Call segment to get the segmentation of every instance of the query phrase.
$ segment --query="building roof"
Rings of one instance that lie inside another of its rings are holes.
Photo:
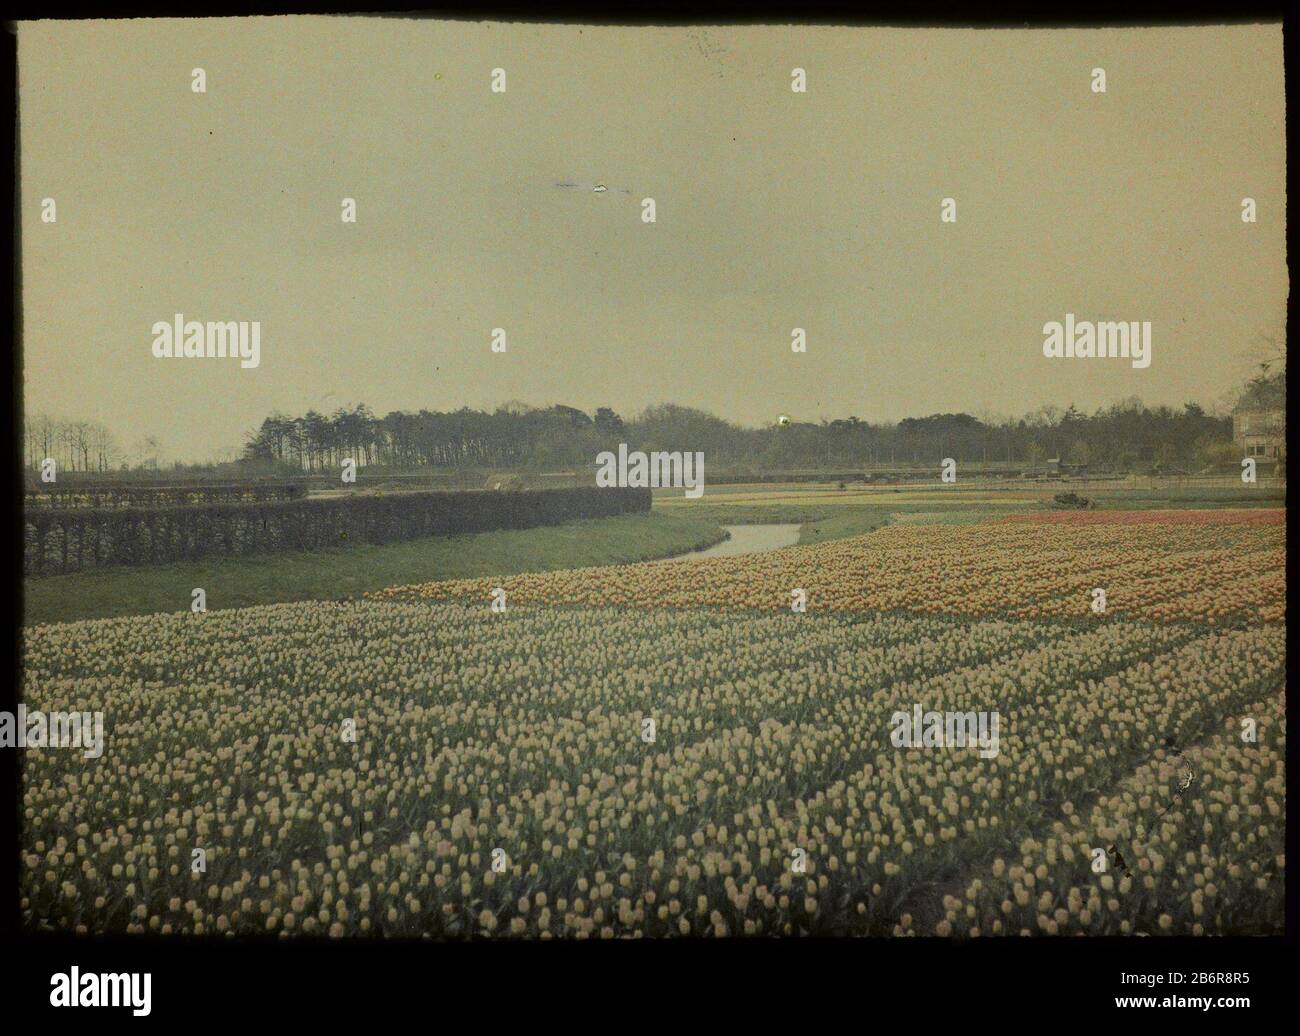
[[[1252,380],[1234,408],[1234,413],[1285,410],[1286,396],[1283,374],[1274,376],[1265,376]]]

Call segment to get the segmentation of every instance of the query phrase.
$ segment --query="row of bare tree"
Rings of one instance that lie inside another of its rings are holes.
[[[105,425],[94,421],[59,419],[42,413],[24,417],[24,455],[26,468],[38,471],[46,458],[54,459],[60,471],[105,472],[119,469],[129,461],[128,455]],[[138,463],[147,465],[151,459],[156,467],[158,444],[152,437],[145,437],[136,449]]]

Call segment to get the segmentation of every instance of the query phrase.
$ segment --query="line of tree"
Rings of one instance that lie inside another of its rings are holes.
[[[45,458],[53,458],[62,471],[105,472],[119,468],[125,460],[124,453],[107,427],[99,422],[60,419],[41,414],[27,416],[24,421],[24,449],[26,466],[37,471]]]
[[[568,405],[534,408],[510,403],[491,412],[480,410],[393,412],[378,418],[364,405],[338,410],[330,417],[311,411],[299,417],[272,414],[248,438],[244,455],[247,461],[304,472],[336,470],[343,459],[395,469],[510,468],[535,471],[591,467],[597,453],[627,442],[630,449],[703,451],[713,470],[779,470],[900,467],[935,463],[946,457],[968,463],[1035,465],[1052,458],[1098,470],[1197,470],[1234,460],[1231,418],[1208,415],[1199,404],[1148,407],[1135,397],[1087,414],[1074,407],[1045,406],[1020,418],[950,413],[873,424],[855,416],[816,423],[780,420],[764,428],[745,428],[697,409],[670,404],[652,406],[627,421],[606,406],[590,414]]]
[[[594,417],[572,407],[531,408],[515,402],[490,413],[466,408],[451,412],[392,412],[378,419],[366,405],[338,409],[330,418],[315,411],[293,418],[278,414],[268,417],[246,443],[244,458],[308,472],[336,470],[343,460],[354,460],[359,466],[377,464],[395,468],[541,468],[578,463],[588,449],[624,431],[623,421],[609,408],[598,408]]]
[[[45,458],[54,459],[60,480],[69,474],[137,473],[142,480],[154,480],[164,470],[180,475],[210,476],[223,474],[234,479],[242,474],[241,467],[235,463],[240,457],[240,451],[232,449],[221,451],[220,456],[209,462],[194,464],[163,460],[163,448],[157,436],[150,434],[139,435],[128,448],[101,422],[54,417],[44,413],[24,414],[22,434],[24,465],[29,472],[38,473]]]
[[[776,422],[762,428],[743,427],[697,409],[671,404],[654,405],[626,421],[607,406],[590,413],[565,405],[537,408],[513,401],[490,411],[463,408],[453,411],[393,411],[380,418],[364,403],[326,415],[313,410],[296,417],[275,413],[247,436],[237,462],[234,450],[210,464],[170,465],[170,472],[236,479],[252,474],[294,474],[338,471],[342,460],[395,471],[492,469],[539,472],[590,469],[597,453],[626,442],[631,449],[704,451],[711,470],[749,473],[839,469],[852,470],[931,465],[948,456],[962,463],[1033,466],[1053,457],[1097,471],[1170,470],[1197,471],[1239,462],[1232,440],[1232,418],[1208,413],[1198,404],[1150,407],[1131,397],[1088,414],[1075,407],[1044,406],[1017,419],[994,414],[945,413],[890,422],[869,422],[856,416],[820,422]],[[28,470],[36,473],[45,457],[57,460],[59,473],[132,472],[131,477],[156,478],[160,468],[158,439],[145,435],[127,452],[102,424],[36,414],[24,418],[24,457]],[[1243,404],[1284,407],[1285,363],[1263,364],[1237,396]]]

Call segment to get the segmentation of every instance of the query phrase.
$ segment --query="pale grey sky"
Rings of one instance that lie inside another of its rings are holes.
[[[1213,402],[1244,377],[1261,332],[1281,339],[1286,302],[1284,101],[1281,26],[1065,30],[878,29],[819,27],[598,27],[359,18],[281,18],[22,23],[19,32],[26,409],[105,422],[127,446],[146,431],[160,437],[167,459],[200,459],[235,450],[266,414],[365,402],[375,410],[495,406],[510,399],[632,412],[668,400],[750,424],[851,415],[874,421],[950,410],[1022,412],[1047,402],[1090,409],[1135,394],[1152,403]],[[1151,320],[1154,362],[1143,371],[1119,360],[1045,360],[1041,326],[1070,312],[1082,319]],[[262,366],[246,371],[230,360],[155,360],[150,327],[179,311],[189,319],[262,321]],[[791,328],[808,330],[808,354],[790,352]],[[507,329],[508,353],[489,351],[491,328]],[[942,198],[957,199],[958,223],[939,222]],[[341,223],[341,198],[357,199],[358,223]],[[790,91],[792,67],[807,69],[807,94]],[[1259,223],[1240,221],[1244,196],[1257,199]],[[57,200],[58,223],[41,223],[42,198]],[[657,223],[640,222],[641,198],[655,198]],[[206,69],[207,94],[190,91],[192,68]],[[1107,93],[1092,93],[1090,71],[1105,68]],[[506,69],[506,93],[489,91],[495,67]],[[608,184],[603,195],[556,183]]]

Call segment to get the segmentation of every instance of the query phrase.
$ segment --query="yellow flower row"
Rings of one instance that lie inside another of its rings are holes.
[[[1092,524],[1042,523],[985,523],[973,525],[894,525],[864,536],[758,554],[524,574],[498,579],[464,579],[390,588],[370,595],[379,599],[471,599],[487,605],[496,586],[506,590],[507,604],[553,604],[790,609],[793,589],[804,590],[809,611],[905,610],[937,615],[1096,618],[1093,590],[1105,590],[1105,615],[1221,624],[1228,620],[1283,621],[1285,608],[1285,526],[1233,520],[1238,512],[1226,511],[1220,521],[1158,523],[1150,518]]]

